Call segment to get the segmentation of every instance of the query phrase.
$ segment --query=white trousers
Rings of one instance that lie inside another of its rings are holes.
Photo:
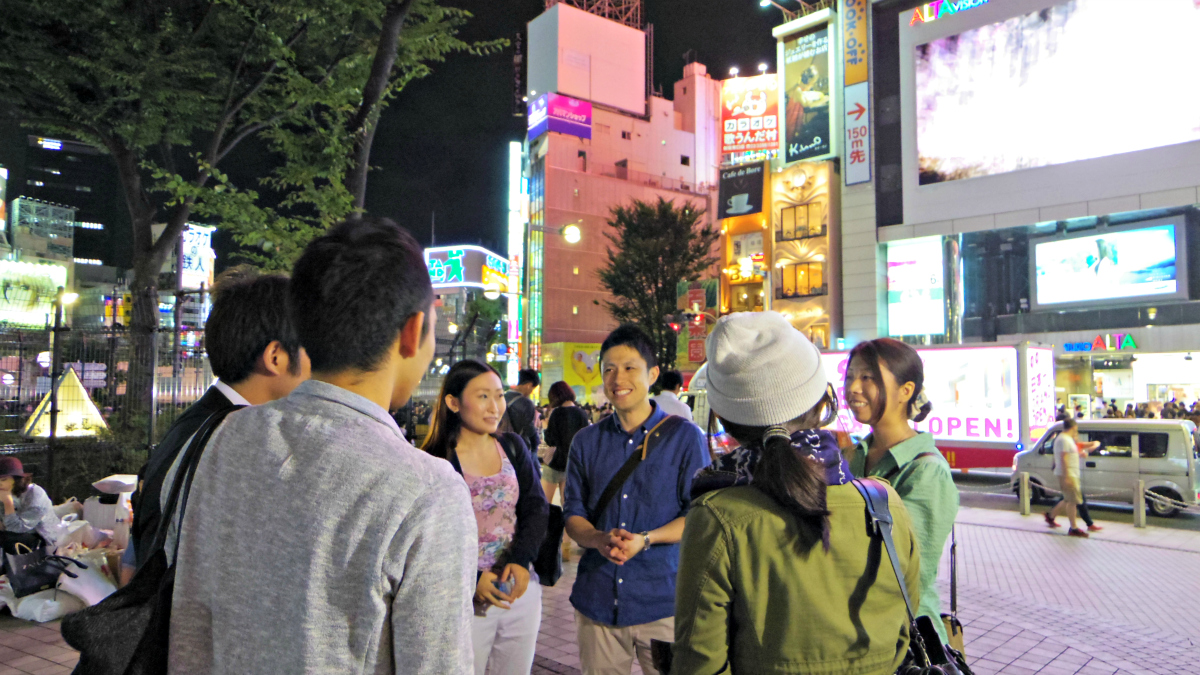
[[[542,614],[542,588],[536,575],[531,575],[530,583],[524,595],[515,601],[508,610],[493,606],[489,607],[485,616],[474,616],[472,626],[474,653],[475,675],[528,675],[532,669]]]

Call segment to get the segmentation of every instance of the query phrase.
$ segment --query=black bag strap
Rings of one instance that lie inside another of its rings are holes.
[[[179,522],[181,527],[192,480],[205,446],[215,430],[229,414],[247,406],[234,406],[213,413],[205,420],[193,435],[191,441],[181,456],[171,490],[149,554],[153,555],[164,548],[169,529],[175,518],[176,506],[179,505]]]
[[[950,555],[950,615],[957,620],[957,547],[955,526],[952,523]]]
[[[604,511],[632,474],[652,449],[651,440],[674,431],[679,425],[686,421],[680,416],[668,415],[650,430],[646,434],[640,446],[617,472],[602,493],[594,508],[589,513],[589,519],[593,527],[597,526],[599,517],[603,515]]]
[[[926,457],[936,456],[940,456],[940,452],[925,452],[917,455],[911,461],[902,466],[893,467],[883,478],[889,482],[902,470],[903,466],[906,466],[911,463]]]

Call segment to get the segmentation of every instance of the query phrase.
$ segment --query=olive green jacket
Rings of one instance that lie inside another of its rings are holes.
[[[892,675],[906,655],[909,639],[906,609],[895,574],[879,540],[872,541],[867,531],[864,500],[853,484],[828,487],[827,506],[830,513],[830,549],[823,550],[819,533],[800,526],[776,501],[752,486],[734,487],[709,493],[694,501],[683,533],[677,582],[673,674],[690,675],[730,672],[735,674],[766,675],[786,673]],[[920,562],[908,514],[895,492],[889,487],[889,507],[895,523],[893,529],[903,577],[913,602],[918,602]]]
[[[952,477],[949,465],[935,446],[933,436],[928,433],[921,433],[892,447],[868,473],[865,468],[868,450],[872,438],[869,434],[860,444],[843,450],[854,476],[885,477],[895,488],[908,510],[919,545],[923,564],[921,572],[921,600],[917,614],[929,616],[942,638],[944,644],[948,644],[944,624],[940,617],[941,605],[937,587],[938,568],[946,542],[949,537],[959,509],[959,494]],[[916,458],[924,453],[934,453],[920,459]]]

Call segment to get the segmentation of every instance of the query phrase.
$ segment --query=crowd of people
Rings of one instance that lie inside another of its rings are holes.
[[[661,644],[673,645],[673,673],[843,672],[885,675],[901,666],[912,638],[908,604],[946,639],[936,584],[938,565],[959,506],[949,467],[929,436],[912,428],[930,412],[920,359],[911,347],[887,338],[856,346],[843,385],[850,412],[872,432],[855,446],[822,429],[837,415],[838,397],[826,378],[818,349],[777,312],[742,313],[721,317],[707,342],[709,419],[696,424],[679,397],[683,380],[659,371],[654,342],[636,325],[617,327],[600,348],[605,406],[581,405],[565,382],[548,385],[549,407],[539,415],[531,395],[542,385],[537,371],[524,371],[511,389],[487,363],[468,359],[454,364],[426,412],[413,405],[405,422],[427,412],[429,432],[418,451],[390,412],[406,406],[433,358],[437,313],[420,246],[390,221],[363,219],[343,223],[309,244],[289,276],[223,276],[216,287],[207,343],[217,384],[174,425],[144,471],[136,503],[131,567],[165,555],[175,565],[168,660],[170,673],[530,673],[542,614],[539,564],[552,502],[560,495],[566,535],[584,549],[571,590],[583,673],[628,674],[637,660],[645,674],[661,673]],[[896,552],[894,570],[876,532],[864,527],[869,485],[886,497]],[[717,456],[710,441],[718,422],[742,447]],[[216,415],[228,415],[201,449],[192,438]],[[191,480],[182,510],[168,496]]]
[[[1115,399],[1111,399],[1107,402],[1097,396],[1090,412],[1081,405],[1075,405],[1070,415],[1066,405],[1060,402],[1057,410],[1056,421],[1062,421],[1072,416],[1076,419],[1086,419],[1090,414],[1093,419],[1171,419],[1190,420],[1200,428],[1200,400],[1195,401],[1190,405],[1173,399],[1165,403],[1155,402],[1127,403],[1122,410]]]

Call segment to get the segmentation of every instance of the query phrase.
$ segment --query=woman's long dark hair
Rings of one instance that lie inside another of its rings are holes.
[[[429,433],[421,449],[436,457],[449,459],[451,453],[456,447],[462,424],[461,417],[446,405],[445,400],[448,395],[461,399],[463,392],[468,384],[477,377],[489,373],[500,375],[493,367],[480,361],[467,359],[454,364],[445,377],[431,417]]]
[[[770,427],[744,426],[721,419],[722,423],[728,433],[744,445],[761,445],[762,452],[754,469],[752,485],[771,497],[793,516],[800,526],[800,546],[805,551],[815,544],[817,538],[811,535],[818,532],[825,550],[830,548],[829,512],[826,505],[826,482],[823,466],[805,457],[795,450],[788,435]],[[838,409],[836,393],[831,384],[814,408],[787,424],[808,429],[818,429],[831,425],[836,418]]]
[[[907,344],[891,338],[881,338],[860,343],[851,350],[847,363],[852,363],[857,356],[865,363],[877,383],[881,396],[871,402],[872,415],[870,425],[876,425],[882,419],[888,403],[880,366],[880,362],[886,363],[898,386],[911,381],[915,386],[910,402],[916,400],[924,388],[923,362],[914,348]],[[921,408],[919,414],[912,420],[916,422],[923,421],[931,411],[932,405],[927,402]]]

